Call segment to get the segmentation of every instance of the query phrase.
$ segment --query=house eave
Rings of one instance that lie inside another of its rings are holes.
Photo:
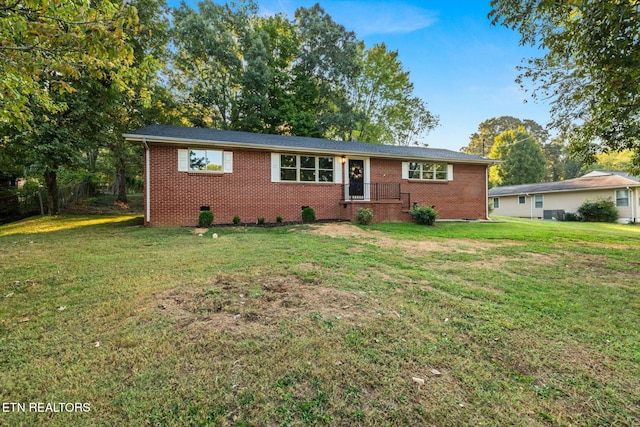
[[[594,191],[605,190],[622,189],[629,188],[640,188],[640,184],[630,184],[628,185],[605,186],[601,187],[577,188],[570,189],[556,190],[539,191],[523,192],[518,192],[495,194],[489,194],[489,197],[502,197],[536,195],[557,193],[578,192]]]
[[[268,144],[238,143],[224,141],[169,137],[148,135],[132,134],[123,134],[125,140],[133,143],[152,142],[173,145],[180,145],[228,147],[234,149],[251,149],[274,152],[307,153],[328,154],[336,156],[355,156],[366,157],[401,160],[408,161],[412,160],[429,161],[436,161],[449,163],[468,164],[479,164],[488,166],[501,163],[501,161],[487,158],[481,159],[460,159],[432,156],[421,156],[383,153],[372,153],[358,150],[338,149],[334,150],[323,148],[318,148],[300,147]]]

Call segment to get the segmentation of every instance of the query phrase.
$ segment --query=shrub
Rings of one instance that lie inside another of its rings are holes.
[[[411,213],[414,220],[419,224],[429,225],[433,225],[438,215],[436,210],[432,207],[417,207],[413,209]]]
[[[210,211],[206,210],[207,211],[201,211],[199,215],[198,224],[201,227],[209,227],[213,222],[214,218],[214,214]]]
[[[372,210],[368,208],[359,208],[355,216],[356,222],[363,225],[368,225],[372,223],[374,218],[374,215]]]
[[[238,225],[240,222],[240,217],[237,215],[236,214],[233,218],[233,224]]]
[[[314,209],[310,207],[304,207],[302,211],[302,218],[303,222],[314,222],[316,219],[316,217]]]
[[[283,219],[281,216],[277,216],[276,218],[276,222],[278,223],[282,223]]]
[[[618,212],[613,201],[609,199],[598,199],[593,201],[587,201],[578,208],[578,213],[584,222],[615,222],[618,218]]]
[[[576,213],[572,213],[568,212],[570,213],[565,213],[565,217],[564,220],[567,221],[574,222],[579,221],[582,219]]]
[[[265,223],[265,218],[263,217],[258,217],[257,220],[257,224],[261,225]]]

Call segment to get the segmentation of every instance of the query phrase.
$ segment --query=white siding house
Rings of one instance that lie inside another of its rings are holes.
[[[576,213],[579,207],[586,201],[601,198],[612,200],[617,206],[620,223],[638,222],[640,209],[640,180],[624,173],[595,171],[581,177],[563,181],[496,187],[488,190],[489,204],[496,215],[519,217],[535,219],[563,219],[562,215],[568,213]]]

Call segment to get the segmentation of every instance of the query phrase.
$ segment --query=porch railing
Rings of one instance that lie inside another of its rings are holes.
[[[345,196],[346,200],[401,200],[400,183],[350,183],[345,185]]]

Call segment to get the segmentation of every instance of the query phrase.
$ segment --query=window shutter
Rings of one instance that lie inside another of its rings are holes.
[[[187,172],[189,169],[189,150],[187,149],[178,149],[178,171],[183,172]]]
[[[271,153],[271,182],[279,182],[280,180],[280,154],[276,153]]]
[[[225,152],[227,151],[223,152],[223,172],[226,173],[232,173],[233,171],[233,152]]]
[[[402,162],[402,179],[408,179],[409,177],[409,162]]]
[[[447,179],[450,181],[454,180],[453,179],[453,164],[448,164],[447,167]]]
[[[334,182],[338,184],[342,183],[343,168],[342,159],[341,157],[335,157],[334,160]]]

